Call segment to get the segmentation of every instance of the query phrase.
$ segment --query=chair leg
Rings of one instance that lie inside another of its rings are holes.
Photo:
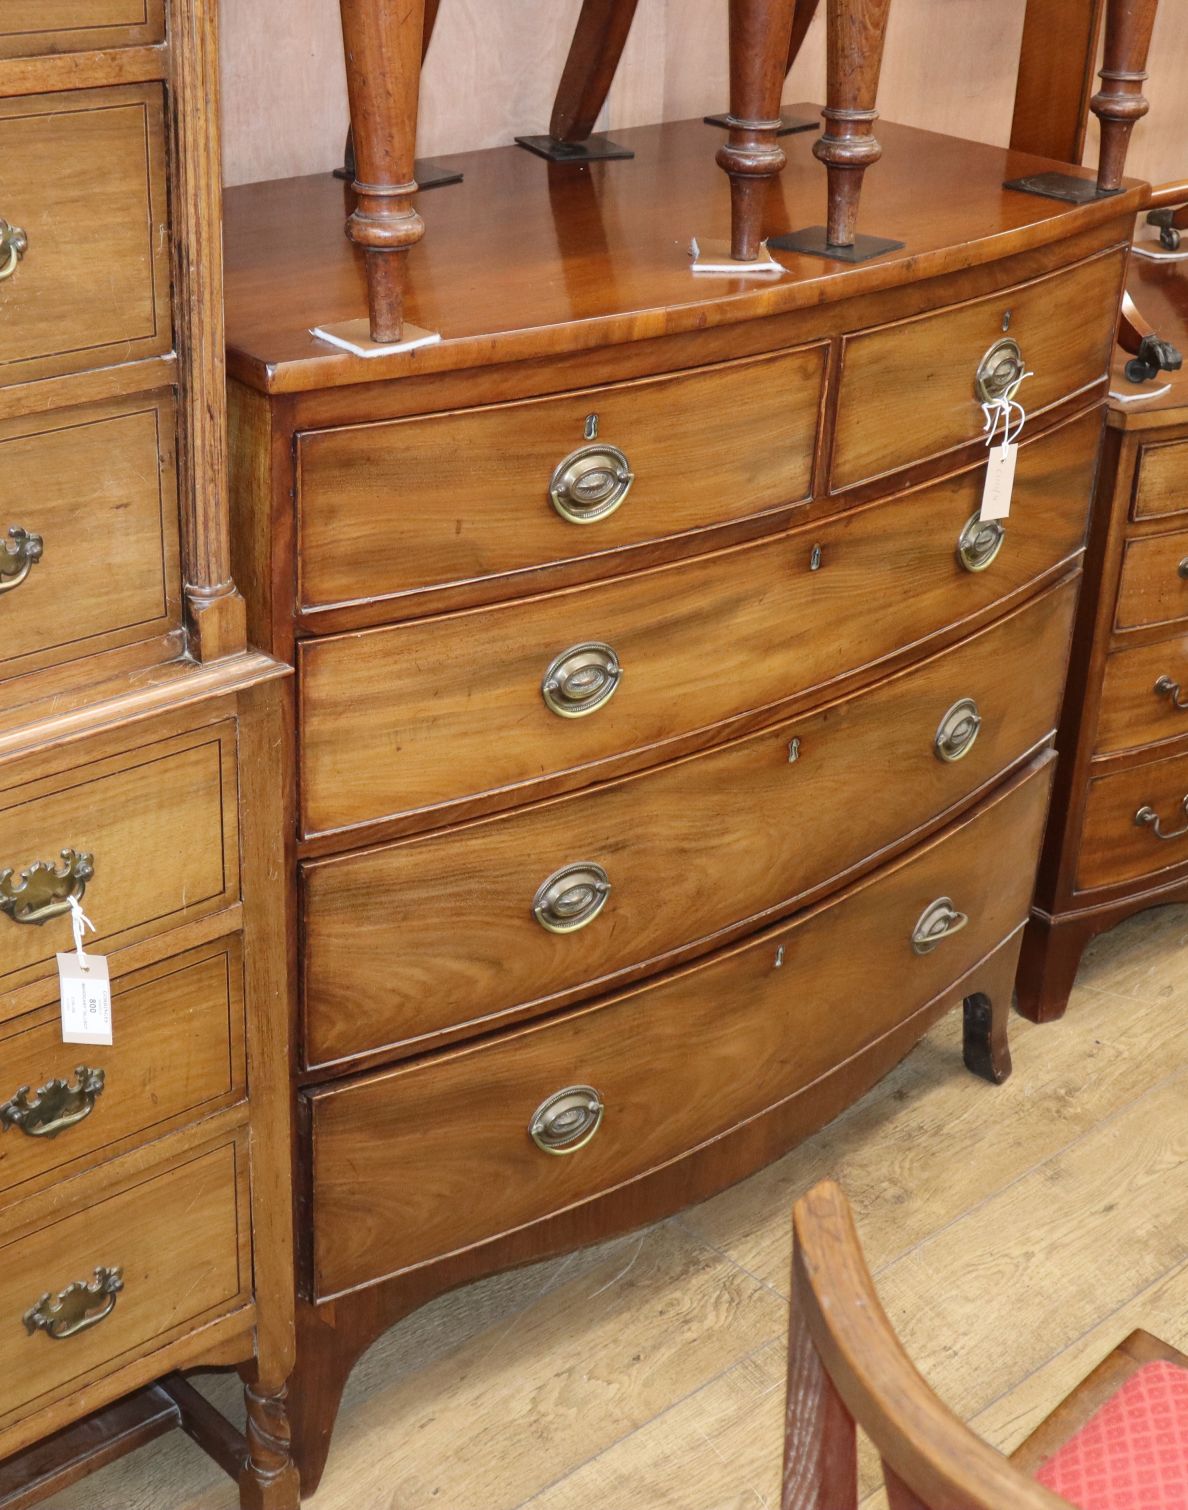
[[[781,1510],[857,1510],[858,1496],[856,1428],[821,1360],[798,1303],[797,1261],[794,1253]]]

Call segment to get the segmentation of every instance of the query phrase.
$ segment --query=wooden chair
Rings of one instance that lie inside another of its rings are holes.
[[[908,1359],[883,1311],[864,1261],[848,1201],[836,1185],[824,1181],[809,1192],[795,1207],[792,1300],[782,1510],[857,1510],[856,1424],[880,1451],[890,1510],[1097,1510],[1170,1510],[1188,1503],[1188,1358],[1143,1332],[1134,1332],[1094,1370],[1009,1458],[992,1449],[941,1403]]]

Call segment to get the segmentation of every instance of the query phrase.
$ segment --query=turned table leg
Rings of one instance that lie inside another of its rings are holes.
[[[299,1499],[298,1472],[291,1456],[291,1435],[286,1406],[286,1391],[284,1385],[255,1376],[249,1370],[245,1390],[247,1455],[239,1485],[242,1510],[295,1510]]]
[[[1149,106],[1142,92],[1158,0],[1109,0],[1106,13],[1104,56],[1100,76],[1103,87],[1091,100],[1090,107],[1100,120],[1101,138],[1097,185],[1097,193],[1113,193],[1121,188],[1131,133],[1135,122],[1147,113]]]
[[[785,76],[790,72],[802,49],[806,35],[819,7],[819,0],[795,0],[793,12],[791,37],[785,70]],[[818,120],[780,111],[778,135],[787,135],[818,129]],[[729,113],[704,116],[705,123],[723,128],[729,128]]]

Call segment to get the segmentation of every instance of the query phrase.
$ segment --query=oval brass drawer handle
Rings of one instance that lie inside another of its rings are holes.
[[[1134,820],[1136,826],[1150,828],[1155,837],[1161,841],[1172,840],[1188,835],[1188,824],[1178,829],[1167,831],[1162,830],[1160,816],[1151,805],[1144,805],[1136,812]],[[1188,816],[1188,795],[1181,801],[1181,810]]]
[[[81,900],[94,873],[93,855],[65,848],[61,853],[61,866],[55,866],[50,862],[38,861],[22,870],[17,881],[11,868],[0,870],[0,912],[6,913],[14,922],[39,926],[70,912],[70,897]]]
[[[934,750],[938,759],[946,763],[957,762],[970,752],[977,738],[983,722],[975,700],[971,698],[963,698],[953,704],[942,717],[934,739]]]
[[[958,558],[963,568],[971,572],[979,572],[989,567],[1000,551],[1006,534],[1003,524],[998,520],[983,521],[978,512],[974,514],[967,522],[960,534],[957,547]]]
[[[1188,556],[1180,560],[1177,566],[1177,574],[1181,580],[1188,581]]]
[[[626,498],[634,479],[626,455],[617,447],[601,443],[578,449],[562,460],[554,470],[549,482],[549,498],[555,510],[565,521],[576,524],[590,524],[607,518],[617,510]]]
[[[93,1282],[74,1282],[55,1296],[48,1291],[24,1314],[23,1321],[30,1336],[40,1331],[53,1340],[65,1340],[96,1326],[112,1313],[123,1286],[122,1268],[95,1267]]]
[[[547,669],[541,684],[542,696],[549,710],[561,717],[576,718],[589,715],[605,704],[616,691],[622,675],[622,668],[615,652],[610,646],[600,642],[584,642],[570,648],[554,658]]]
[[[0,594],[13,590],[23,582],[34,564],[41,560],[45,549],[42,537],[17,526],[9,529],[8,538],[0,547]]]
[[[565,1088],[548,1097],[535,1111],[529,1123],[529,1133],[536,1146],[546,1153],[557,1155],[571,1154],[588,1144],[598,1130],[604,1114],[604,1105],[597,1091],[588,1086],[579,1085]]]
[[[592,862],[582,862],[562,868],[548,877],[537,890],[532,905],[533,914],[539,924],[549,932],[560,934],[576,932],[594,921],[603,909],[612,889],[608,874],[602,867]]]
[[[1172,706],[1179,711],[1188,711],[1188,700],[1183,699],[1181,684],[1174,681],[1170,676],[1164,675],[1159,678],[1154,687],[1155,693],[1161,697],[1168,697]]]
[[[956,909],[951,899],[946,896],[938,898],[925,909],[914,928],[912,938],[913,951],[920,956],[931,953],[939,943],[961,931],[969,922],[968,916]]]
[[[0,216],[0,282],[4,281],[14,274],[20,261],[28,250],[28,237],[24,230],[9,223]]]
[[[12,1098],[0,1105],[0,1131],[16,1127],[29,1137],[52,1138],[88,1118],[105,1086],[105,1071],[82,1065],[75,1068],[76,1085],[72,1085],[59,1078],[52,1079],[39,1089],[30,1101],[30,1086],[21,1086]]]
[[[1003,338],[996,342],[983,355],[975,374],[975,392],[979,401],[989,403],[1007,396],[1025,373],[1025,367],[1020,347],[1016,341],[1010,338]]]

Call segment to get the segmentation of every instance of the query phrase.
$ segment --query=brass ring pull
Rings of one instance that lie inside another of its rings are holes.
[[[605,704],[616,691],[623,671],[616,654],[610,646],[599,642],[586,642],[571,647],[556,657],[549,665],[542,680],[541,691],[547,707],[560,717],[575,718],[589,715]]]
[[[605,1109],[598,1092],[589,1086],[578,1085],[566,1088],[551,1095],[536,1110],[529,1122],[529,1133],[535,1145],[544,1152],[555,1155],[572,1154],[588,1144],[599,1129]]]
[[[54,1296],[49,1292],[43,1294],[37,1303],[25,1312],[23,1319],[27,1332],[31,1336],[40,1331],[53,1340],[66,1340],[96,1326],[112,1313],[123,1286],[122,1268],[96,1267],[92,1283],[76,1282]]]
[[[44,547],[42,537],[16,526],[9,529],[8,540],[0,545],[0,594],[13,590],[25,580],[33,566],[42,558]]]
[[[995,342],[983,356],[976,371],[974,387],[976,396],[980,402],[991,403],[1007,396],[1026,371],[1019,343],[1009,337]]]
[[[938,759],[946,763],[953,763],[962,759],[973,748],[982,724],[982,719],[975,701],[971,698],[964,698],[954,703],[943,716],[934,738],[934,750]]]
[[[93,855],[65,848],[61,853],[62,864],[56,868],[51,862],[38,861],[22,870],[19,880],[14,881],[14,872],[10,869],[0,870],[0,912],[7,914],[14,922],[39,926],[70,912],[70,898],[81,901],[88,883],[94,875]]]
[[[966,523],[958,539],[957,553],[960,563],[965,570],[974,573],[987,569],[996,558],[1005,539],[1005,529],[1000,520],[983,521],[979,513],[975,513]]]
[[[1184,557],[1178,564],[1177,569],[1177,574],[1181,580],[1188,581],[1188,557]]]
[[[968,916],[955,908],[951,899],[947,896],[938,898],[926,908],[920,917],[912,933],[912,948],[917,955],[925,955],[932,952],[938,944],[962,930],[969,922]]]
[[[30,1100],[30,1086],[23,1086],[7,1101],[0,1105],[0,1131],[16,1126],[27,1136],[39,1138],[53,1138],[84,1120],[91,1114],[105,1084],[105,1071],[81,1065],[75,1068],[76,1084],[72,1086],[60,1078],[51,1079],[37,1091],[34,1099]]]
[[[537,890],[532,905],[534,918],[547,931],[557,934],[576,932],[593,922],[603,909],[612,889],[607,872],[600,866],[590,861],[563,867],[548,877]]]
[[[10,224],[0,216],[0,283],[12,277],[28,248],[28,237],[23,229]]]
[[[561,518],[573,524],[591,524],[607,518],[617,510],[626,498],[634,479],[626,456],[617,446],[598,444],[578,449],[562,460],[553,471],[549,484],[549,495],[552,506]]]
[[[1154,687],[1156,695],[1168,697],[1172,706],[1179,711],[1188,711],[1188,700],[1183,699],[1181,684],[1174,681],[1170,676],[1164,675],[1159,678]]]
[[[1155,837],[1162,841],[1175,840],[1188,834],[1188,824],[1178,829],[1167,831],[1162,830],[1160,815],[1149,805],[1145,805],[1136,812],[1134,820],[1136,826],[1150,828]],[[1188,795],[1181,801],[1181,810],[1188,816]]]

